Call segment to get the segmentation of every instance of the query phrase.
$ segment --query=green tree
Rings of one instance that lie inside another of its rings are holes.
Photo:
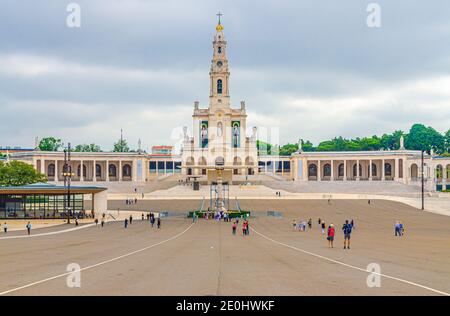
[[[446,152],[450,154],[450,130],[449,130],[445,133],[444,138],[445,136],[445,142]]]
[[[47,182],[46,176],[42,174],[37,172],[32,165],[23,162],[17,161],[11,161],[9,162],[0,162],[0,186],[19,186],[36,183],[43,182]]]
[[[279,150],[279,155],[284,156],[290,156],[290,155],[298,150],[298,144],[289,144],[288,142],[288,144],[281,146]]]
[[[412,150],[420,150],[430,152],[432,148],[436,153],[441,154],[445,151],[445,137],[431,127],[427,127],[422,124],[415,124],[411,127],[410,131],[405,140],[405,147]]]
[[[113,151],[116,152],[129,152],[130,150],[130,148],[128,146],[127,141],[123,139],[119,139],[114,145],[114,147]]]
[[[391,134],[383,134],[381,138],[381,148],[385,150],[398,150],[400,147],[400,140],[401,136],[405,136],[404,132],[400,130],[398,130]]]
[[[40,141],[38,146],[39,150],[44,151],[58,151],[62,146],[62,144],[61,139],[58,139],[54,137],[48,137],[44,138]]]
[[[302,151],[307,152],[311,152],[316,151],[316,149],[313,144],[313,143],[307,140],[308,141],[301,140],[302,147]]]
[[[76,146],[74,150],[76,152],[101,152],[101,150],[100,146],[92,143],[93,144],[81,144]]]
[[[257,149],[259,153],[267,155],[271,155],[272,153],[272,147],[274,147],[270,144],[259,140],[257,140]]]

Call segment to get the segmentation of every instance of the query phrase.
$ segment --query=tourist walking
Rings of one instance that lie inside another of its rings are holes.
[[[101,221],[101,227],[104,227],[105,222],[103,218]]]
[[[94,220],[96,227],[98,224],[98,218],[96,218],[95,221]]]
[[[335,229],[333,224],[330,224],[329,228],[328,226],[327,238],[329,246],[329,247],[334,248],[333,242],[334,244]]]
[[[157,224],[157,228],[160,229],[161,227],[161,220],[158,216]]]
[[[153,229],[155,221],[155,220],[154,216],[151,216],[150,219],[151,226]]]
[[[75,226],[78,226],[79,225],[78,220],[76,217],[75,222]]]
[[[32,225],[29,221],[26,226],[27,232],[29,236],[31,233],[31,231]]]
[[[249,225],[249,221],[248,220],[244,221],[246,222],[246,235],[249,235],[249,230],[250,232]]]
[[[142,213],[141,218],[143,222],[144,220],[144,213]]]
[[[321,222],[322,222],[320,218],[318,220],[318,224],[319,230],[321,227]]]
[[[402,225],[400,221],[397,221],[395,224],[394,228],[395,232],[395,236],[402,236],[403,234],[402,229],[403,231],[403,229]]]
[[[322,233],[323,234],[325,234],[326,225],[324,221],[323,221],[321,225]]]
[[[132,215],[130,215],[129,220],[130,226],[132,223],[133,218]]]
[[[246,226],[246,222],[244,220],[242,224],[242,228],[243,236],[247,235],[246,234],[246,228],[247,230]]]
[[[8,226],[6,222],[5,222],[3,226],[4,233],[7,234]]]
[[[126,217],[124,223],[124,228],[127,228],[128,226],[128,220]]]
[[[308,222],[308,228],[311,229],[312,229],[312,219],[310,218]]]
[[[295,219],[293,219],[293,223],[292,223],[294,230],[295,231],[297,227],[297,224]]]
[[[348,220],[346,220],[345,223],[342,228],[344,235],[344,249],[350,249],[350,241],[352,229],[352,226],[350,225]]]
[[[237,225],[236,221],[234,221],[232,225],[232,234],[235,235],[236,235]]]

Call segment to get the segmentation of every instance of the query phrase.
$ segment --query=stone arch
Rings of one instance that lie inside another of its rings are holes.
[[[131,164],[124,164],[122,167],[122,176],[124,177],[131,178],[132,174],[132,169],[130,165]]]
[[[248,156],[245,159],[245,164],[247,167],[247,174],[249,175],[253,175],[254,173],[254,169],[255,163],[252,157]]]
[[[194,157],[191,156],[186,159],[186,164],[187,168],[186,171],[187,175],[193,175],[193,170],[191,166],[193,166],[195,163]]]
[[[418,165],[415,163],[414,162],[411,166],[411,172],[410,170],[411,174],[410,175],[412,179],[417,179],[419,176],[419,172]]]
[[[353,166],[353,177],[357,177],[357,165],[356,162]],[[359,177],[362,177],[362,166],[363,165],[359,164]]]
[[[344,171],[345,173],[344,163],[340,163],[338,167],[338,177],[345,177]]]
[[[385,176],[390,177],[392,176],[392,167],[391,163],[387,163],[389,162],[385,163],[384,168],[385,172]]]
[[[435,171],[435,175],[436,179],[441,180],[443,177],[443,166],[440,164],[439,163],[436,167]]]
[[[203,157],[203,156],[199,158],[198,163],[201,166],[205,166],[207,165],[207,161],[205,157]],[[201,171],[202,175],[206,175],[207,171],[207,170],[208,169],[205,168],[201,169]]]
[[[317,178],[317,165],[315,163],[311,163],[308,167],[308,177],[313,177]]]
[[[87,173],[87,168],[85,164],[82,165],[82,167],[80,163],[77,168],[77,175],[80,179],[82,175],[81,174],[81,166],[83,169],[83,177],[86,177]]]
[[[323,167],[323,176],[326,177],[331,177],[331,165],[330,163],[326,163]]]
[[[47,176],[52,177],[54,177],[56,175],[55,164],[52,163],[48,165],[47,170]]]
[[[113,177],[113,178],[117,177],[117,168],[115,164],[109,164],[108,169],[108,171],[109,177]]]
[[[240,157],[236,156],[235,158],[234,156],[233,162],[233,166],[241,166],[242,164],[242,159]],[[234,170],[233,168],[233,173],[236,175],[241,174],[241,169],[237,168],[235,168]]]
[[[101,178],[102,176],[102,168],[100,164],[96,164],[95,167],[95,174],[96,178]]]
[[[216,158],[215,161],[215,165],[217,166],[221,166],[225,165],[225,161],[223,157],[221,156],[220,156]]]

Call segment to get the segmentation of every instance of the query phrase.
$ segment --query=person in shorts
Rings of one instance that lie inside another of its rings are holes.
[[[335,229],[333,224],[330,224],[328,228],[327,234],[327,238],[328,242],[330,248],[334,248],[333,242],[334,244]]]
[[[342,228],[344,235],[344,249],[350,249],[350,241],[352,229],[352,227],[348,220],[346,220],[345,223]]]

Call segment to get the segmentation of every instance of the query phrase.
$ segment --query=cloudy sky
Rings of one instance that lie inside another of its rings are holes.
[[[191,118],[194,100],[199,100],[201,108],[208,105],[209,71],[217,12],[222,10],[231,69],[230,93],[234,106],[238,107],[241,100],[246,100],[249,126],[279,127],[280,143],[294,142],[301,138],[316,142],[336,136],[353,137],[380,134],[398,129],[407,130],[415,121],[430,125],[442,132],[450,129],[450,2],[446,0],[380,0],[376,1],[352,0],[239,0],[235,1],[187,0],[1,0],[0,8],[0,146],[33,147],[35,137],[55,136],[73,144],[96,142],[105,150],[110,150],[123,128],[125,137],[134,148],[140,138],[146,150],[152,145],[175,143],[176,127],[192,124]],[[81,8],[81,28],[67,28],[67,4],[77,2]],[[374,2],[381,6],[381,28],[367,27],[367,5]]]

